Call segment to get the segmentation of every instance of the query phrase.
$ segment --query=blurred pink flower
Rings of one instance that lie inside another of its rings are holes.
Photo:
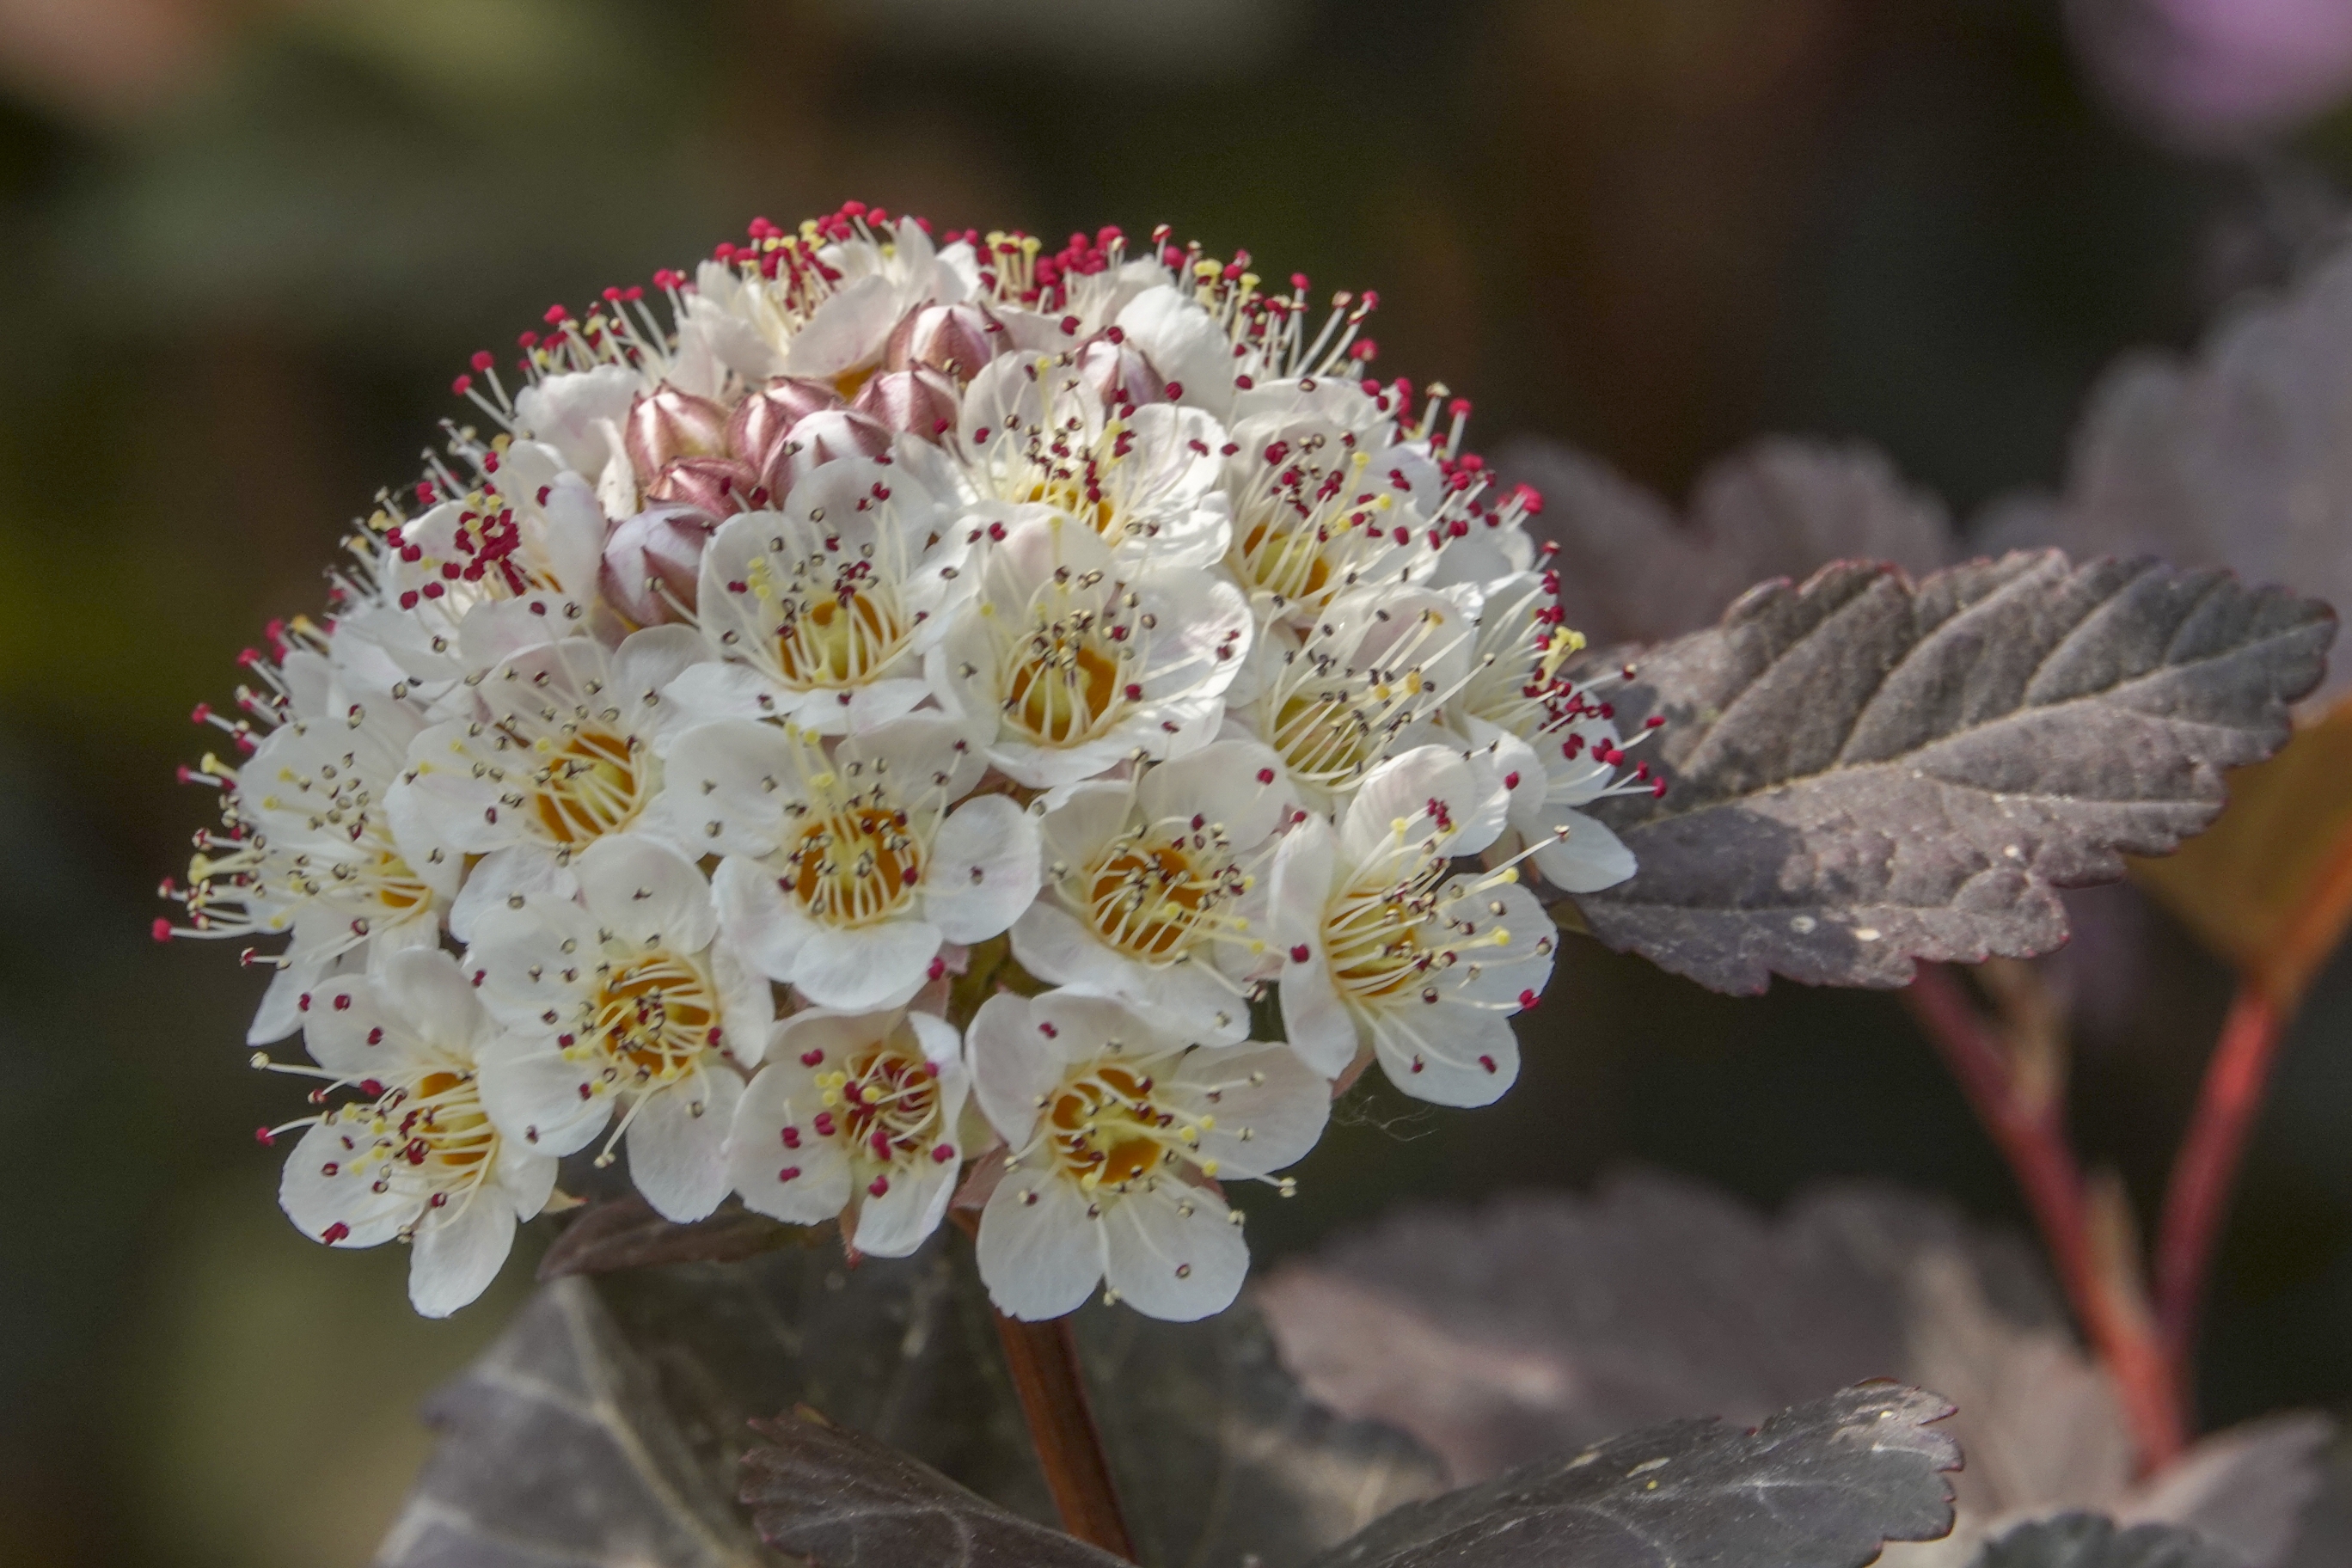
[[[2352,88],[2352,0],[2068,0],[2067,21],[2076,47],[2099,87],[2121,110],[2166,140],[2200,150],[2222,148],[2287,131],[2329,107]]]

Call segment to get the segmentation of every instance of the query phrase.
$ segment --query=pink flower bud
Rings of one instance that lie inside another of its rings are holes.
[[[726,409],[715,401],[681,392],[665,384],[651,394],[635,397],[626,418],[623,440],[636,474],[652,475],[677,458],[724,455],[729,418]]]
[[[640,626],[660,624],[675,619],[673,607],[653,584],[656,582],[687,608],[695,606],[701,555],[716,525],[712,515],[688,505],[656,506],[625,519],[614,527],[604,546],[602,571],[603,589],[609,602]]]
[[[1005,344],[1004,330],[984,310],[973,304],[933,305],[917,307],[899,321],[886,342],[881,366],[887,372],[922,368],[939,372],[959,385],[970,381]]]
[[[1103,334],[1089,340],[1076,351],[1075,367],[1079,376],[1096,388],[1107,406],[1138,405],[1167,401],[1167,385],[1135,343]]]
[[[936,442],[944,431],[954,429],[958,417],[960,402],[955,384],[940,371],[925,368],[882,372],[867,381],[852,405],[854,412],[868,416],[892,430],[912,435]]]
[[[644,489],[647,505],[661,503],[691,506],[719,519],[766,504],[771,496],[763,492],[758,477],[751,466],[736,459],[720,457],[689,457],[672,461]]]
[[[805,378],[779,377],[747,396],[736,409],[728,426],[726,437],[728,453],[752,467],[755,471],[766,469],[793,426],[813,414],[843,406],[843,400],[828,382]]]
[[[761,480],[772,498],[781,500],[807,474],[824,463],[850,456],[879,457],[889,450],[891,429],[868,415],[846,409],[828,409],[811,414],[792,427],[761,470]]]

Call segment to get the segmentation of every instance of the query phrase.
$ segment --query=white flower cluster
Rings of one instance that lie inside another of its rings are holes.
[[[979,1208],[980,1267],[1001,1310],[1028,1319],[1068,1312],[1099,1285],[1151,1315],[1189,1320],[1232,1301],[1247,1258],[1223,1183],[1276,1177],[1318,1141],[1333,1092],[1374,1059],[1403,1092],[1456,1107],[1493,1101],[1517,1072],[1511,1017],[1544,990],[1554,929],[1519,868],[1574,891],[1629,877],[1630,855],[1581,805],[1651,782],[1629,769],[1609,705],[1560,674],[1579,645],[1523,525],[1533,494],[1497,497],[1461,438],[1465,405],[1362,378],[1370,297],[1339,296],[1317,325],[1305,298],[1158,236],[1139,258],[1112,229],[1052,254],[1023,236],[950,237],[855,205],[791,233],[756,223],[749,243],[529,334],[512,393],[486,353],[458,384],[496,429],[448,426],[446,458],[358,529],[330,621],[277,626],[224,728],[243,754],[187,772],[222,793],[165,934],[286,936],[250,1043],[302,1035],[320,1085],[283,1173],[282,1204],[306,1234],[345,1247],[410,1239],[415,1304],[440,1315],[479,1294],[574,1151],[625,1152],[635,1187],[663,1216],[693,1222],[728,1198],[887,1257],[912,1252],[956,1200]]]

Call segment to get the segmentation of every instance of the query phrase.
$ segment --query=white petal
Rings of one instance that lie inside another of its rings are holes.
[[[386,996],[371,976],[348,973],[326,978],[310,993],[310,1002],[303,1016],[305,1047],[318,1065],[351,1079],[382,1079],[423,1069],[440,1056],[425,1045],[414,1022],[395,998]]]
[[[752,721],[730,719],[693,725],[677,735],[665,762],[663,807],[676,835],[709,853],[765,855],[780,844],[786,808],[800,798],[793,744],[779,728]]]
[[[730,1189],[725,1146],[743,1083],[729,1068],[713,1066],[676,1085],[656,1091],[637,1109],[625,1138],[632,1179],[641,1194],[664,1217],[681,1224],[703,1218],[716,1209]]]
[[[790,983],[818,1005],[851,1012],[901,1005],[922,985],[943,939],[940,928],[922,920],[894,920],[866,927],[847,930],[814,925],[793,966]]]
[[[1472,1005],[1443,1003],[1381,1015],[1373,1022],[1373,1047],[1389,1079],[1404,1093],[1433,1103],[1467,1109],[1494,1102],[1515,1082],[1519,1062],[1518,1044],[1505,1015]]]
[[[635,945],[666,947],[680,953],[695,953],[709,946],[719,926],[709,887],[696,866],[677,853],[635,834],[601,837],[572,861],[586,909],[601,924]]]
[[[492,1189],[478,1190],[457,1213],[430,1214],[418,1226],[413,1245],[408,1280],[409,1298],[415,1310],[427,1318],[443,1318],[476,1300],[494,1279],[509,1255],[517,1223],[514,1207]]]
[[[492,1053],[481,1065],[478,1080],[484,1109],[503,1136],[536,1152],[556,1156],[571,1153],[591,1143],[610,1122],[614,1103],[611,1096],[592,1091],[593,1074],[587,1067],[566,1060],[557,1050],[546,1049]]]
[[[1341,1001],[1329,973],[1323,924],[1337,858],[1337,839],[1326,818],[1310,816],[1292,826],[1278,847],[1270,874],[1269,941],[1278,953],[1277,989],[1287,1042],[1307,1064],[1326,1078],[1337,1078],[1358,1055],[1361,1043],[1357,1025]]]
[[[1305,1156],[1318,1141],[1327,1124],[1331,1099],[1329,1083],[1285,1045],[1254,1045],[1235,1049],[1194,1051],[1182,1059],[1172,1078],[1175,1082],[1214,1092],[1215,1127],[1202,1134],[1201,1150],[1230,1173],[1260,1174],[1282,1169]]]
[[[518,1141],[500,1136],[495,1175],[502,1194],[519,1220],[529,1220],[543,1211],[551,1196],[558,1173],[558,1163],[554,1156],[535,1152]]]
[[[882,1197],[864,1196],[849,1239],[860,1251],[879,1257],[902,1258],[915,1252],[938,1226],[954,1190],[961,1165],[957,1158],[937,1163],[926,1154],[920,1162],[892,1175]]]
[[[933,858],[921,884],[925,914],[949,940],[971,944],[1005,931],[1037,896],[1043,874],[1036,821],[1004,795],[984,795],[963,802],[941,825],[933,842]]]
[[[985,1118],[1002,1138],[1017,1147],[1026,1142],[1040,1113],[1037,1101],[1058,1084],[1069,1059],[1059,1044],[1039,1032],[1030,1000],[1006,992],[985,1000],[965,1033],[974,1093]]]
[[[778,885],[778,879],[767,862],[732,854],[722,861],[713,878],[712,890],[725,932],[748,964],[772,980],[788,981],[794,975],[803,949],[818,929]]]
[[[601,365],[592,370],[548,375],[517,392],[516,402],[519,423],[532,436],[554,447],[575,471],[593,476],[601,472],[609,456],[609,443],[593,428],[599,421],[625,418],[632,400],[644,384],[642,376],[621,365]]]
[[[839,1215],[850,1197],[848,1164],[838,1141],[816,1135],[808,1120],[820,1104],[807,1071],[772,1066],[757,1073],[744,1092],[735,1113],[727,1146],[728,1177],[749,1208],[788,1223],[812,1226]],[[788,1125],[793,1129],[797,1146],[786,1146],[782,1134]]]
[[[1104,1217],[1107,1283],[1129,1304],[1150,1317],[1188,1322],[1223,1311],[1236,1297],[1248,1269],[1248,1253],[1239,1226],[1232,1223],[1225,1205],[1206,1189],[1181,1188],[1170,1184],[1153,1192],[1132,1194],[1108,1206]]]
[[[1631,878],[1638,868],[1635,858],[1608,826],[1577,810],[1553,805],[1545,811],[1542,833],[1552,835],[1552,841],[1537,848],[1531,858],[1538,871],[1552,885],[1569,893],[1591,892],[1614,886]]]
[[[374,1192],[372,1179],[353,1167],[352,1156],[372,1138],[362,1121],[313,1124],[291,1152],[281,1172],[279,1194],[280,1207],[304,1234],[318,1241],[337,1223],[347,1230],[332,1245],[354,1248],[376,1246],[392,1238],[423,1209],[423,1200],[396,1191]]]
[[[536,845],[514,844],[484,856],[466,874],[465,880],[449,909],[449,932],[462,943],[474,941],[475,925],[485,911],[496,907],[511,907],[511,900],[531,893],[548,893],[565,900],[577,895],[577,879],[551,849]]]
[[[980,1273],[998,1310],[1020,1320],[1039,1321],[1065,1315],[1083,1304],[1104,1272],[1102,1242],[1085,1199],[1071,1184],[1045,1170],[1023,1169],[1005,1175],[983,1209],[976,1247]]]

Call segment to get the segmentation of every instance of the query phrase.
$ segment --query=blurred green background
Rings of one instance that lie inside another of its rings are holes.
[[[232,658],[270,616],[318,606],[330,550],[380,483],[405,481],[466,353],[531,324],[545,305],[688,260],[759,213],[786,223],[854,195],[961,227],[1176,229],[1328,285],[1379,287],[1381,368],[1475,394],[1483,444],[1529,432],[1568,438],[1675,496],[1707,458],[1764,429],[1868,437],[1964,514],[2010,487],[2056,481],[2072,417],[2099,366],[2128,344],[2187,344],[2220,300],[2284,273],[2336,217],[2352,125],[2310,110],[2250,152],[2148,134],[2093,92],[2055,5],[2033,0],[1195,0],[1182,6],[1128,0],[8,0],[0,5],[0,247],[16,270],[0,380],[0,1564],[359,1564],[426,1446],[414,1405],[488,1338],[522,1291],[520,1263],[487,1301],[440,1325],[408,1315],[397,1252],[333,1256],[299,1239],[274,1209],[276,1164],[248,1130],[290,1114],[291,1089],[243,1069],[242,1028],[261,984],[222,946],[149,943],[152,897],[206,807],[171,773],[203,748],[184,716],[233,686]],[[1783,986],[1761,1002],[1717,999],[1579,944],[1530,1027],[1527,1078],[1502,1107],[1467,1115],[1374,1102],[1306,1166],[1303,1195],[1253,1216],[1262,1256],[1415,1193],[1582,1183],[1612,1163],[1642,1159],[1712,1177],[1769,1204],[1820,1175],[1874,1172],[1948,1192],[1990,1217],[2019,1214],[1997,1161],[1895,1003]],[[2230,1237],[2207,1358],[2207,1417],[2352,1399],[2351,972],[2337,966],[2298,1027]],[[2073,963],[2084,1011],[2077,1118],[2084,1144],[2151,1203],[2227,991],[2221,968],[2128,890],[2101,895]]]

